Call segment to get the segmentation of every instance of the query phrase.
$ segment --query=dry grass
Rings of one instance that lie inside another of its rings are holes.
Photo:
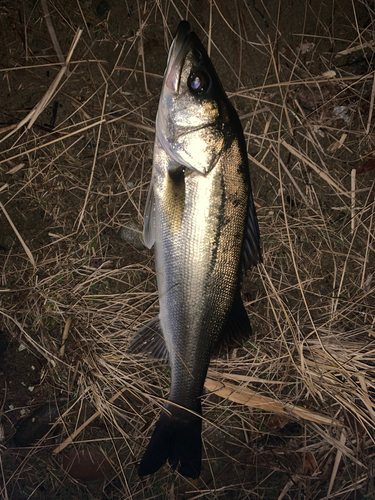
[[[235,1],[230,7],[225,1],[189,2],[112,2],[108,20],[89,2],[22,3],[20,10],[6,2],[0,9],[2,38],[0,156],[1,331],[13,338],[14,364],[21,363],[20,343],[38,359],[36,392],[26,400],[18,397],[4,371],[4,389],[0,417],[0,498],[170,498],[206,498],[321,499],[374,498],[373,459],[375,447],[375,395],[374,231],[373,110],[375,90],[373,28],[375,12],[372,1],[303,1],[292,9],[284,3]],[[169,371],[155,361],[129,357],[125,352],[130,334],[157,313],[157,295],[152,254],[139,246],[143,210],[151,170],[154,122],[168,45],[180,17],[187,17],[210,50],[217,70],[242,119],[252,165],[253,187],[261,229],[264,262],[245,279],[244,294],[255,336],[242,348],[212,362],[204,398],[204,471],[199,484],[192,484],[165,468],[154,476],[140,482],[135,470],[169,387]],[[44,402],[57,400],[61,414],[52,430],[34,446],[17,449],[11,440],[22,409],[28,413]],[[62,469],[62,455],[71,447],[100,450],[113,467],[95,486],[74,478]],[[133,241],[124,243],[124,228],[130,229]]]

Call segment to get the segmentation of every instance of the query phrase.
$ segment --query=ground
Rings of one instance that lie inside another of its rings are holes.
[[[373,498],[374,412],[374,157],[373,106],[374,102],[373,43],[375,5],[372,0],[250,1],[132,2],[53,1],[0,2],[0,264],[0,499],[13,500],[33,498],[120,499],[126,498],[351,499]],[[203,399],[203,473],[198,482],[190,482],[165,467],[153,476],[140,481],[136,469],[169,389],[169,368],[155,360],[131,357],[125,350],[132,334],[158,312],[153,253],[142,244],[143,213],[151,171],[156,111],[170,42],[180,19],[186,17],[209,51],[218,74],[242,121],[248,148],[253,191],[259,219],[264,263],[245,276],[242,293],[254,332],[247,344],[212,361]],[[60,63],[69,59],[68,69]]]

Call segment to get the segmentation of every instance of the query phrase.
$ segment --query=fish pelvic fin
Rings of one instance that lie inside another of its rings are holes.
[[[199,477],[201,469],[202,443],[201,435],[202,419],[186,411],[179,411],[177,416],[163,409],[150,441],[142,458],[138,471],[139,476],[144,476],[152,474],[157,471],[168,461],[174,471],[179,464],[178,472],[182,475],[194,479]]]
[[[169,358],[168,350],[165,341],[159,319],[159,315],[157,315],[134,334],[131,339],[128,347],[127,352],[131,354],[138,354],[147,355],[153,358],[158,359],[162,362],[168,362]]]

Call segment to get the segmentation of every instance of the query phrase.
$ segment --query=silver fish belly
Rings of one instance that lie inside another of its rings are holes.
[[[240,295],[242,272],[261,260],[258,224],[252,197],[246,148],[240,123],[237,114],[227,98],[205,49],[187,22],[183,21],[179,26],[171,46],[158,109],[152,178],[145,210],[144,241],[150,247],[154,245],[160,308],[159,316],[139,331],[130,347],[130,351],[137,353],[149,351],[153,355],[168,358],[171,368],[171,392],[143,457],[138,472],[142,475],[154,473],[167,461],[183,475],[193,478],[199,477],[201,466],[201,397],[211,355],[223,346],[249,337],[252,329]]]

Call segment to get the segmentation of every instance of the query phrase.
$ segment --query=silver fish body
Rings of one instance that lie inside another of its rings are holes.
[[[213,353],[234,339],[240,340],[248,337],[251,332],[249,320],[241,299],[240,288],[243,271],[261,260],[258,225],[251,190],[246,148],[238,116],[227,97],[205,49],[187,22],[182,21],[171,46],[157,115],[152,178],[145,210],[144,240],[148,247],[155,246],[155,254],[160,310],[159,317],[142,329],[131,347],[132,352],[151,351],[155,355],[168,357],[171,368],[171,389],[169,397],[140,465],[139,475],[155,473],[168,459],[173,468],[180,464],[179,470],[183,475],[194,478],[199,477],[201,465],[201,397],[210,359]]]

